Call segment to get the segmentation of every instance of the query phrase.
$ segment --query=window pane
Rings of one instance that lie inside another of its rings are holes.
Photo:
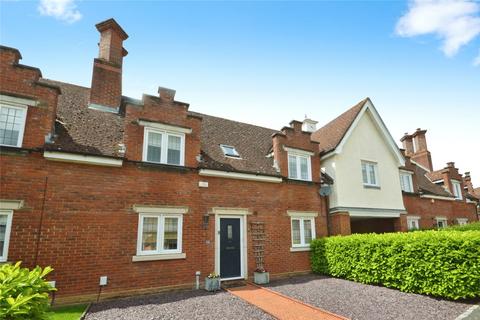
[[[156,251],[157,249],[157,234],[158,222],[158,218],[154,217],[144,217],[143,219],[142,242],[142,250],[145,251]]]
[[[362,163],[362,171],[363,183],[366,184],[368,183],[367,171],[366,164],[364,163]]]
[[[304,220],[304,232],[305,244],[309,244],[311,242],[312,238],[312,229],[311,220]]]
[[[5,237],[7,221],[7,216],[5,215],[0,215],[0,256],[3,256],[4,252]]]
[[[297,176],[297,157],[289,155],[288,158],[288,172],[289,178],[295,179],[299,178]]]
[[[181,138],[177,136],[168,136],[168,146],[167,163],[170,164],[175,164],[179,165],[180,163],[180,158],[181,142]]]
[[[294,220],[292,220],[292,242],[294,245],[301,244],[300,229],[300,220],[296,219]]]
[[[307,158],[303,157],[298,158],[300,159],[301,178],[303,180],[308,180],[308,162]]]
[[[178,218],[174,218],[170,217],[164,219],[164,244],[163,248],[166,250],[174,250],[178,248],[177,237],[178,239]]]
[[[17,145],[24,118],[24,110],[13,108],[6,107],[2,106],[0,109],[0,144],[16,146]]]
[[[161,160],[161,154],[162,136],[161,134],[152,132],[148,132],[148,140],[147,157],[147,161],[156,162],[160,162]]]
[[[368,166],[369,168],[370,182],[371,183],[369,184],[376,185],[375,168],[376,167],[372,164],[369,164]]]

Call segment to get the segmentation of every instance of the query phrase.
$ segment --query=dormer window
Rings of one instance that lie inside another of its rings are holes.
[[[2,104],[0,106],[0,145],[7,146],[18,147],[22,146],[23,137],[25,125],[27,111],[27,107],[13,106]]]
[[[185,134],[149,128],[145,128],[144,139],[143,161],[172,165],[183,166],[184,164],[185,138]]]
[[[461,200],[463,199],[462,194],[461,185],[459,181],[452,180],[452,184],[453,192],[454,195],[457,200]]]
[[[311,162],[311,157],[313,154],[312,152],[286,147],[284,147],[288,154],[288,175],[289,179],[308,181],[312,181]]]
[[[225,156],[238,158],[240,157],[239,154],[235,148],[236,147],[225,145],[220,145],[221,148]]]

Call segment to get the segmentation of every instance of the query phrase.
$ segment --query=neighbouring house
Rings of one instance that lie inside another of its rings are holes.
[[[468,181],[472,192],[470,173],[466,173],[465,178],[461,175],[453,162],[449,162],[446,167],[440,170],[433,170],[431,154],[427,147],[426,130],[417,129],[413,134],[405,134],[401,140],[404,147],[403,151],[406,159],[406,164],[401,170],[401,177],[404,203],[408,213],[407,218],[408,229],[440,228],[455,224],[464,224],[471,222],[478,221],[477,211],[478,199],[467,191],[464,179]]]
[[[322,170],[334,179],[333,189],[329,199],[330,225],[332,234],[343,234],[373,232],[386,232],[401,231],[405,229],[406,225],[402,227],[406,210],[403,202],[398,168],[404,166],[405,160],[403,156],[371,101],[367,98],[351,108],[312,134],[312,138],[319,143]]]
[[[144,95],[140,100],[122,96],[122,64],[127,53],[122,44],[129,36],[112,18],[96,25],[100,34],[99,57],[94,59],[91,87],[86,87],[42,78],[39,68],[19,64],[21,56],[17,49],[0,46],[0,262],[21,260],[25,266],[50,265],[56,270],[49,276],[58,289],[57,299],[66,302],[93,301],[101,292],[101,298],[194,287],[198,271],[202,278],[211,272],[219,273],[223,280],[247,279],[259,265],[265,268],[275,277],[310,272],[309,243],[315,237],[356,232],[405,231],[410,217],[419,216],[427,222],[438,216],[473,219],[466,210],[475,204],[453,197],[453,192],[429,180],[423,164],[398,148],[370,100],[364,100],[318,131],[314,120],[294,121],[279,130],[265,128],[191,111],[188,104],[175,100],[175,90],[159,87],[158,95]],[[448,181],[467,181],[449,167]],[[407,187],[403,172],[411,176],[411,186]]]
[[[175,90],[160,87],[158,96],[145,95],[139,100],[121,96],[122,64],[127,52],[122,46],[128,35],[112,18],[96,25],[100,34],[99,57],[94,60],[91,88],[43,79],[39,69],[20,64],[21,54],[16,48],[0,47],[0,166],[1,170],[0,185],[0,261],[23,261],[24,266],[51,265],[55,270],[50,277],[58,287],[57,300],[77,302],[97,299],[100,277],[107,285],[102,288],[102,297],[107,297],[194,286],[197,272],[203,277],[212,272],[219,273],[223,279],[246,279],[259,265],[265,267],[274,277],[310,271],[309,244],[311,239],[327,235],[327,201],[318,192],[321,186],[333,183],[327,174],[321,174],[318,143],[311,139],[311,132],[303,130],[307,123],[294,121],[279,131],[192,112],[189,105],[175,100]]]

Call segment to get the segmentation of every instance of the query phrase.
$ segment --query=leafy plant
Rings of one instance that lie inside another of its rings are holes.
[[[437,231],[433,230],[406,233],[362,234],[347,236],[339,236],[317,239],[311,242],[311,265],[314,272],[333,276],[368,284],[376,284],[398,289],[402,291],[455,299],[480,297],[480,231],[463,231],[447,230]]]
[[[220,275],[214,272],[211,273],[206,277],[210,279],[215,279],[220,278]]]
[[[49,292],[55,290],[43,279],[53,270],[50,266],[43,269],[38,266],[32,270],[20,266],[22,262],[18,262],[14,265],[10,264],[4,264],[0,266],[0,319],[16,320],[17,319],[47,319],[49,307]]]
[[[475,223],[470,223],[463,225],[455,225],[442,229],[445,230],[466,231],[471,231],[473,230],[480,231],[480,222],[473,222]]]

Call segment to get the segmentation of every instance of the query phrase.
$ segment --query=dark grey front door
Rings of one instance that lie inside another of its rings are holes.
[[[221,278],[232,278],[241,276],[241,259],[240,236],[240,219],[236,218],[220,218],[220,274]]]

